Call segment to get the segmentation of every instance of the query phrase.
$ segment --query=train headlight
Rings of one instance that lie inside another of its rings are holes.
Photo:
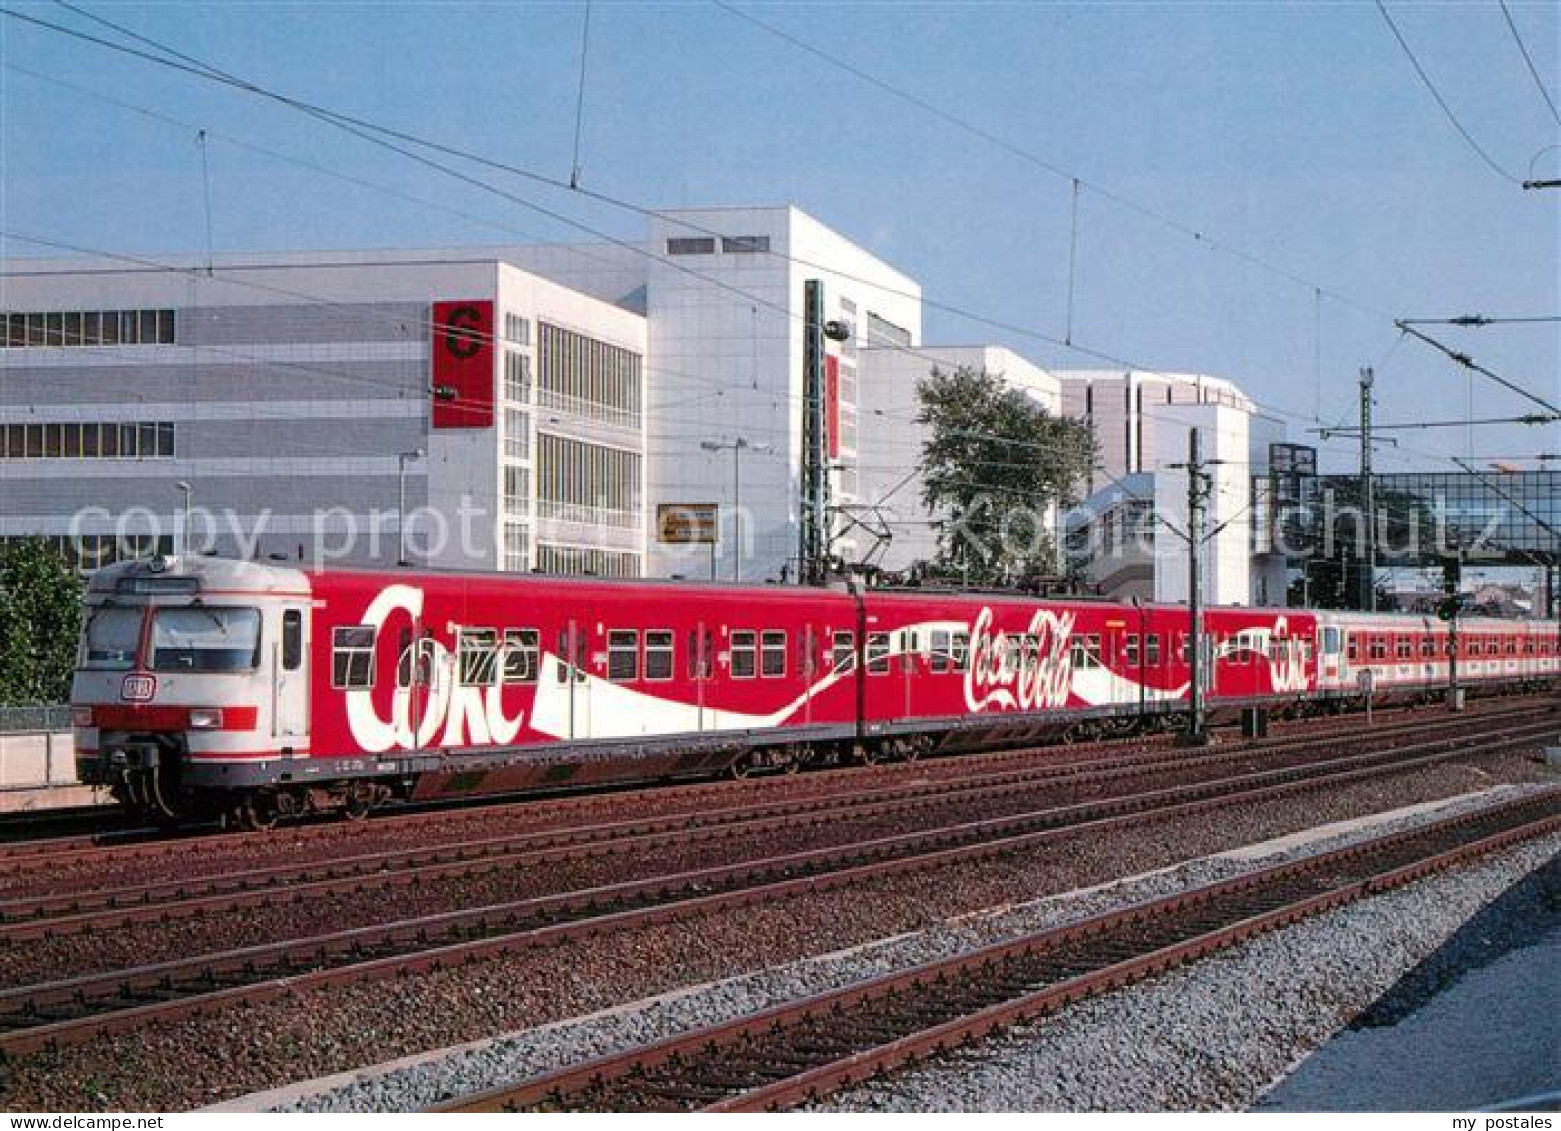
[[[73,706],[71,710],[71,722],[73,727],[82,728],[89,728],[93,726],[93,710],[91,706]]]
[[[217,708],[194,708],[189,713],[189,728],[194,729],[219,729],[222,724],[222,710]]]

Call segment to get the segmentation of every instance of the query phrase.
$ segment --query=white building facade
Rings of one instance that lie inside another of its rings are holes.
[[[87,566],[133,552],[182,546],[241,556],[389,564],[400,558],[455,568],[638,574],[643,571],[645,434],[643,361],[648,343],[644,317],[522,270],[489,252],[465,251],[235,255],[144,268],[113,260],[8,261],[0,275],[5,337],[0,370],[0,537],[45,536],[80,552]]]
[[[1088,501],[1067,521],[1073,552],[1086,563],[1086,577],[1109,594],[1173,603],[1187,600],[1190,563],[1187,541],[1189,433],[1196,429],[1212,483],[1205,510],[1206,539],[1200,554],[1204,601],[1216,605],[1243,605],[1254,601],[1260,588],[1264,599],[1283,604],[1283,576],[1274,577],[1271,558],[1254,556],[1252,476],[1266,472],[1268,444],[1283,434],[1280,423],[1260,413],[1256,405],[1230,381],[1206,375],[1133,371],[1058,371],[1065,414],[1089,422],[1098,444],[1098,462]]]

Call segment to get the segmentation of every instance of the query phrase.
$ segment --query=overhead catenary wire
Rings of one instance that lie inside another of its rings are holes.
[[[1390,14],[1383,0],[1375,0],[1376,6],[1386,24],[1422,82],[1453,127],[1487,167],[1499,176],[1514,184],[1521,184],[1521,180],[1502,167],[1473,136],[1457,117],[1422,65]]]
[[[1143,218],[1159,224],[1211,250],[1230,256],[1302,288],[1317,290],[1338,303],[1383,319],[1388,315],[1341,291],[1321,284],[1263,258],[1215,238],[1206,231],[1183,222],[1089,178],[1085,178],[984,127],[959,116],[921,96],[897,86],[724,0],[712,0],[713,5],[843,72],[921,110],[962,131],[1075,186],[1075,190],[1087,190]]]
[[[571,187],[552,177],[324,107],[264,88],[62,0],[55,0],[62,6],[174,58],[165,57],[1,7],[0,14],[215,82],[219,82],[290,107],[368,141],[559,222],[625,248],[714,286],[740,295],[745,293],[739,288],[655,253],[385,140],[394,139],[560,189]],[[856,276],[772,249],[765,254],[871,287],[882,293],[918,301],[924,306],[1000,331],[1035,340],[1100,361],[1152,374],[1158,371],[1107,351],[1089,347],[1040,331]],[[670,217],[652,208],[581,187],[577,195],[712,236],[721,234],[681,217]],[[1318,288],[1332,298],[1385,319],[1390,317],[1325,288]],[[1312,419],[1305,414],[1269,407],[1277,414],[1300,420]],[[1297,276],[1290,276],[1298,285],[1317,286]],[[798,320],[802,317],[786,308],[782,312]],[[776,304],[760,299],[762,305],[781,310]]]
[[[1510,34],[1521,55],[1529,73],[1556,124],[1561,127],[1561,114],[1543,81],[1511,14],[1506,0],[1498,0],[1499,7]]]
[[[581,139],[583,127],[591,14],[591,0],[585,0],[582,27],[573,151],[570,179],[570,187],[577,190],[580,186],[583,171],[580,162]]]
[[[1524,398],[1538,405],[1551,414],[1561,415],[1561,409],[1551,402],[1477,363],[1468,355],[1452,348],[1401,320],[1398,324],[1402,331],[1439,351],[1463,368],[1482,375]]]

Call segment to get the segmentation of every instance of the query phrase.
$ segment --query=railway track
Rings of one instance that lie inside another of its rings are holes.
[[[0,991],[0,1052],[21,1053],[139,1027],[152,1021],[198,1015],[311,987],[366,981],[462,963],[489,954],[525,950],[580,936],[681,919],[710,911],[771,901],[909,870],[930,869],[1039,846],[1053,838],[1250,803],[1408,770],[1463,754],[1529,745],[1558,729],[1554,719],[1475,737],[1445,739],[1406,750],[1341,758],[1108,799],[758,859],[275,943]]]
[[[932,824],[951,807],[990,805],[1062,786],[1077,788],[1127,783],[1170,773],[1189,774],[1310,754],[1316,740],[1309,737],[1275,741],[1262,747],[1159,754],[1129,761],[1041,764],[995,774],[876,787],[857,792],[549,830],[514,833],[426,847],[371,852],[299,864],[281,864],[167,881],[0,900],[0,947],[47,936],[102,930],[300,902],[336,892],[368,888],[387,891],[513,868],[523,863],[533,868],[588,856],[651,855],[664,848],[700,843],[714,850],[739,838],[781,833],[791,837],[899,814],[921,813]],[[1488,735],[1490,720],[1457,728],[1417,753],[1457,752],[1473,732]],[[1342,746],[1372,745],[1396,732],[1373,731]],[[1398,728],[1396,734],[1445,733],[1445,728],[1424,724]],[[1406,756],[1399,748],[1358,764]]]
[[[1002,767],[1015,766],[1016,780],[1035,774],[1053,777],[1109,768],[1177,764],[1190,760],[1187,751],[1170,748],[1168,737],[1156,736],[1057,748],[1025,748],[973,754],[923,763],[917,776],[951,781],[1004,772]],[[113,834],[107,842],[93,836],[0,845],[0,878],[18,876],[26,872],[116,860],[170,860],[188,864],[191,839],[212,836],[199,830],[157,835],[154,830],[131,830]],[[289,827],[284,834],[289,846],[334,845],[386,825],[405,831],[447,832],[452,821],[497,819],[552,803],[564,806],[561,823],[594,816],[621,817],[622,791],[561,799],[491,804],[475,809],[387,813],[371,826],[330,824]],[[1221,754],[1257,753],[1304,745],[1340,732],[1356,742],[1394,738],[1433,726],[1475,729],[1506,718],[1517,718],[1554,705],[1544,698],[1535,705],[1523,700],[1495,701],[1486,710],[1430,721],[1412,718],[1383,722],[1365,731],[1356,720],[1320,729],[1315,722],[1280,736],[1214,748]],[[669,821],[687,821],[706,800],[725,810],[747,796],[772,800],[778,792],[797,797],[799,806],[820,795],[808,785],[815,775],[800,778],[764,779],[664,787],[661,792],[677,795],[667,815]],[[876,783],[901,783],[909,770],[903,763],[843,769],[816,777],[823,790],[870,789]],[[276,846],[277,834],[228,832],[211,841],[225,849]],[[618,821],[599,821],[606,827]]]
[[[104,851],[176,856],[186,853],[190,839],[213,837],[225,845],[247,841],[264,845],[275,833],[229,831],[214,825],[192,825],[173,832],[139,824],[109,806],[43,812],[30,817],[0,815],[0,876],[45,863],[47,858],[83,859]],[[691,803],[706,797],[728,801],[734,796],[756,795],[776,784],[775,776],[764,776],[736,781],[607,786],[516,797],[466,798],[410,804],[375,812],[372,823],[393,822],[403,827],[436,826],[464,813],[478,814],[553,803],[566,803],[583,816],[593,812],[610,813],[630,793],[673,791]],[[1039,753],[1049,762],[1064,766],[1088,760],[1091,755],[1133,757],[1171,749],[1172,734],[1150,734],[1044,747],[1027,746],[968,753],[931,760],[923,765],[956,775],[965,767],[976,773],[1000,765],[1033,763]],[[1359,716],[1347,715],[1277,722],[1275,738],[1243,743],[1247,747],[1340,734],[1360,733]],[[1474,700],[1462,718],[1500,717],[1554,701],[1546,697],[1506,696]],[[830,778],[864,782],[891,779],[904,772],[905,764],[890,762],[863,766],[837,767],[824,772]],[[343,827],[338,821],[286,826],[286,836],[293,841],[328,841],[341,838]],[[1374,732],[1388,735],[1396,717],[1421,713],[1417,707],[1380,710]]]
[[[1269,931],[1534,836],[1561,828],[1561,787],[1522,799],[1299,860],[870,980],[487,1092],[454,1098],[434,1109],[442,1112],[773,1110],[813,1101],[887,1071],[989,1035],[1009,1025],[1042,1017],[1086,997],[1130,984]]]

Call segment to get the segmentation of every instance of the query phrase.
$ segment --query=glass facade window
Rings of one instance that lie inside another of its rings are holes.
[[[624,427],[639,428],[642,410],[642,358],[638,353],[541,321],[538,325],[537,405]]]
[[[589,547],[570,546],[539,542],[536,547],[536,569],[540,572],[553,574],[615,578],[639,577],[642,571],[640,555],[634,553],[610,551]]]
[[[640,521],[641,456],[636,452],[584,442],[544,432],[538,433],[537,486],[538,514],[543,517],[570,521],[632,527]]]
[[[88,422],[17,423],[0,426],[0,459],[82,459],[121,458],[144,459],[173,458],[175,454],[176,429],[174,422]]]
[[[0,348],[62,348],[130,344],[174,344],[176,336],[176,311],[169,309],[119,311],[85,311],[2,312],[0,318],[6,330],[0,337]]]

